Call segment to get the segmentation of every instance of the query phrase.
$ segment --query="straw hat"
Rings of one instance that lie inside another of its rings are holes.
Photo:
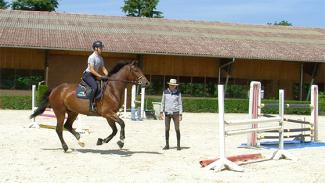
[[[178,85],[176,79],[169,79],[171,80],[167,83],[170,85],[178,86],[179,84]]]

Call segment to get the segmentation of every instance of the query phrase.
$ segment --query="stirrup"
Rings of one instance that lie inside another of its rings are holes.
[[[96,108],[95,104],[91,103],[93,104],[90,104],[89,108],[89,112],[96,112]]]

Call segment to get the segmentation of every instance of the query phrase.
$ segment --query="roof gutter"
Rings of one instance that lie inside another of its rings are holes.
[[[233,57],[231,62],[229,62],[220,66],[219,67],[218,83],[219,85],[221,82],[221,69],[222,69],[227,66],[235,62],[235,58]]]

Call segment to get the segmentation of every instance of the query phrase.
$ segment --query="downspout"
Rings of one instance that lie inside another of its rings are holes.
[[[229,65],[230,65],[235,62],[235,58],[233,57],[231,62],[229,62],[220,66],[219,69],[219,70],[218,84],[221,84],[221,70],[225,67]],[[224,90],[224,94],[226,94],[228,81],[229,79],[229,73],[227,73],[227,76],[225,85]]]
[[[221,69],[222,69],[227,66],[235,62],[235,58],[232,58],[232,61],[227,63],[220,66],[219,67],[219,73],[218,80],[218,84],[221,84]]]
[[[140,55],[137,55],[138,64],[139,68],[141,68],[143,71],[144,67],[144,56],[142,54],[138,54]]]
[[[312,80],[311,78],[310,84],[307,95],[306,100],[307,102],[309,100],[311,91],[311,87],[314,83],[314,81],[318,71],[318,63],[315,63],[313,69],[312,76]]]
[[[299,96],[299,100],[302,101],[303,99],[303,82],[304,68],[303,63],[301,63],[300,70],[300,85]]]
[[[138,54],[137,57],[138,63],[137,64],[140,69],[144,72],[144,56],[142,54]],[[136,86],[136,94],[140,93],[141,87]]]
[[[48,74],[49,70],[48,63],[48,50],[45,50],[45,53],[44,58],[45,56],[44,60],[45,74],[45,83],[48,87]]]

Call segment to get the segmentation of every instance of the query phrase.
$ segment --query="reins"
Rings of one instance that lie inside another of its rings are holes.
[[[110,81],[117,81],[127,83],[138,84],[138,81],[133,80],[135,81],[123,80],[113,79],[109,79],[104,83],[108,83]]]
[[[131,80],[133,81],[128,80],[118,79],[112,79],[109,77],[107,81],[104,82],[104,86],[102,88],[103,92],[105,91],[107,86],[109,82],[110,81],[114,81],[118,82],[129,83],[137,85],[141,85],[142,83],[140,80],[144,77],[141,75],[139,76],[138,74],[137,79],[138,80]],[[104,95],[103,93],[102,98]]]

